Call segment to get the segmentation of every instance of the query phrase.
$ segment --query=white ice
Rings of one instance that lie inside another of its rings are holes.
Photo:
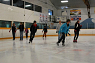
[[[47,37],[46,41],[45,39],[44,41],[42,37],[37,37],[34,39],[32,44],[30,44],[29,45],[28,40],[24,39],[23,41],[19,41],[19,39],[16,39],[14,42],[12,39],[6,40],[0,40],[0,63],[94,63],[95,61],[95,36],[80,36],[78,40],[78,43],[73,43],[73,36],[68,36],[70,37],[66,37],[66,40],[65,45],[63,48],[60,42],[60,46],[58,46],[56,45],[57,39],[57,37]]]

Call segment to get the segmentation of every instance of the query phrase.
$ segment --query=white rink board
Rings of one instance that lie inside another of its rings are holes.
[[[10,32],[10,34],[8,29],[0,29],[0,38],[3,38],[12,37],[12,32]],[[81,29],[80,32],[80,34],[95,34],[95,29]],[[49,29],[47,35],[57,35],[56,30],[57,29]],[[36,35],[42,35],[43,34],[41,29],[39,30],[38,28]],[[17,37],[21,36],[20,35],[19,29],[18,31],[17,29],[16,36]],[[74,30],[72,29],[71,28],[69,33],[71,34],[74,34]],[[28,35],[30,36],[30,30]],[[25,32],[23,35],[25,36]]]

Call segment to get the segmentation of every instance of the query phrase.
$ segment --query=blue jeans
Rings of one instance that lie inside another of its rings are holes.
[[[62,34],[62,33],[59,34],[58,32],[58,40],[61,38]]]
[[[23,31],[20,31],[20,40],[23,40]]]

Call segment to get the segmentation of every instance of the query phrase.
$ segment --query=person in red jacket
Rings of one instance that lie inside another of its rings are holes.
[[[37,31],[37,25],[35,20],[30,29],[31,34],[30,32],[30,37],[29,44],[31,42],[32,43],[34,36],[35,38],[35,34]]]
[[[75,34],[73,42],[77,42],[77,40],[79,36],[79,32],[82,26],[83,25],[78,24],[80,23],[79,19],[75,24],[74,33]]]

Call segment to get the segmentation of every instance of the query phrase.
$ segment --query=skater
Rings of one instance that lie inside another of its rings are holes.
[[[69,33],[70,31],[69,29],[69,32],[67,33],[66,34],[67,37],[67,34],[69,34],[70,37],[72,35]]]
[[[26,39],[28,39],[28,35],[29,31],[28,28],[25,29]]]
[[[13,40],[15,40],[15,34],[17,29],[15,25],[15,23],[13,23],[13,25],[9,31],[9,33],[12,29]]]
[[[32,43],[34,36],[35,38],[35,34],[37,31],[37,25],[35,20],[32,26],[31,26],[30,30],[31,34],[30,32],[30,37],[29,44],[31,42]]]
[[[73,42],[77,43],[78,35],[79,37],[79,32],[82,26],[83,25],[78,24],[80,23],[79,19],[75,24],[74,33],[75,34]]]
[[[44,26],[44,30],[43,28],[42,33],[44,31],[43,38],[43,40],[45,35],[45,39],[46,39],[47,27],[48,26]]]
[[[61,37],[62,36],[61,32],[59,35],[58,31],[59,33],[60,28],[62,25],[61,21],[60,20],[56,28],[56,33],[58,33],[58,41]]]
[[[23,40],[23,38],[24,26],[21,22],[19,27],[20,31],[20,40]]]
[[[60,39],[58,40],[57,44],[59,47],[59,43],[61,42],[62,39],[62,46],[65,46],[64,42],[65,44],[65,34],[68,33],[70,26],[69,22],[70,24],[70,19],[67,19],[66,23],[64,23],[61,27],[59,31],[59,34],[62,33],[62,35]]]

